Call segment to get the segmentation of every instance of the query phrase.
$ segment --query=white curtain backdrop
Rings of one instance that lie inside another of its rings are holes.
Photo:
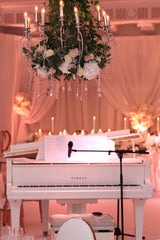
[[[37,98],[37,80],[31,71],[27,71],[27,65],[18,51],[18,46],[19,36],[0,34],[0,47],[1,51],[0,62],[1,66],[0,79],[0,92],[1,104],[0,111],[1,115],[0,122],[1,131],[5,129],[11,131],[12,135],[12,143],[26,141],[28,137],[40,128],[46,131],[51,131],[51,117],[54,116],[55,120],[55,133],[57,134],[65,129],[71,134],[75,131],[83,129],[90,133],[93,125],[93,116],[96,116],[96,132],[100,127],[103,131],[109,129],[114,130],[124,129],[123,120],[124,116],[128,116],[133,105],[141,103],[147,103],[153,106],[156,116],[160,116],[160,76],[159,72],[160,54],[159,55],[160,47],[160,36],[147,36],[121,37],[117,38],[118,49],[116,55],[113,56],[110,66],[103,70],[101,74],[102,80],[102,98],[98,98],[97,89],[97,84],[96,80],[88,82],[88,92],[83,94],[83,102],[76,98],[76,86],[72,86],[72,92],[67,91],[68,85],[66,82],[66,89],[63,93],[60,89],[57,101],[56,98],[56,90],[51,98],[45,95],[41,97],[40,102]],[[14,96],[20,91],[26,91],[32,96],[32,110],[27,117],[23,117],[13,112],[13,108]],[[127,127],[130,127],[129,120],[127,117]],[[31,83],[33,79],[33,86],[31,89]]]

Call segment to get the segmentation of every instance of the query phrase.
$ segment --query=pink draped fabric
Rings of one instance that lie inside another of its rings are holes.
[[[0,56],[1,69],[0,77],[1,105],[0,112],[1,110],[0,128],[12,131],[12,143],[26,140],[30,134],[32,134],[40,128],[44,130],[51,131],[51,117],[54,116],[55,120],[55,134],[65,129],[72,135],[74,131],[83,129],[90,133],[93,126],[93,116],[96,116],[96,132],[100,127],[103,131],[109,129],[114,130],[124,129],[124,125],[123,120],[124,116],[128,116],[133,105],[140,103],[150,103],[154,108],[156,116],[160,115],[160,102],[159,91],[160,87],[159,74],[159,69],[160,55],[158,54],[160,46],[159,47],[160,36],[117,37],[118,47],[117,54],[113,56],[110,66],[103,70],[101,74],[102,82],[102,98],[98,98],[97,89],[97,84],[96,80],[88,81],[88,92],[83,92],[83,102],[75,97],[76,93],[76,85],[72,85],[72,92],[67,91],[68,83],[66,83],[66,91],[58,90],[59,94],[57,101],[55,95],[56,90],[54,90],[54,96],[50,97],[43,95],[39,101],[37,98],[37,87],[36,89],[37,80],[33,73],[27,70],[27,65],[18,51],[18,45],[19,37],[12,35],[6,35],[0,34],[1,58]],[[32,110],[27,117],[20,116],[13,112],[13,108],[14,96],[20,91],[26,91],[32,96]],[[129,119],[127,117],[127,127],[130,127]],[[35,81],[31,90],[31,84],[32,80]]]
[[[160,55],[157,53],[160,51],[160,47],[158,43],[160,36],[141,36],[137,37],[128,37],[118,38],[118,50],[116,56],[113,57],[111,64],[111,68],[109,74],[107,74],[106,69],[102,72],[102,78],[106,79],[103,83],[103,87],[104,95],[113,107],[128,117],[130,111],[133,106],[137,104],[144,103],[150,104],[153,106],[156,115],[160,115],[160,97],[159,93],[160,85],[159,69]]]

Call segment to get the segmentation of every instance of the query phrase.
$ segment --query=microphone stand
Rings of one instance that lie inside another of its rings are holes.
[[[125,150],[83,150],[71,149],[71,151],[76,152],[108,152],[110,156],[111,153],[117,153],[118,156],[120,161],[120,191],[121,207],[121,230],[120,232],[119,225],[119,198],[118,201],[118,208],[117,215],[118,213],[117,222],[118,225],[115,232],[115,235],[117,235],[117,240],[119,235],[123,236],[122,237],[122,240],[124,240],[124,235],[130,236],[133,237],[135,236],[130,234],[125,234],[124,231],[124,223],[123,206],[123,177],[122,164],[123,154],[126,153],[144,154],[149,154],[149,152],[138,150],[139,151]],[[144,240],[144,237],[143,238]]]

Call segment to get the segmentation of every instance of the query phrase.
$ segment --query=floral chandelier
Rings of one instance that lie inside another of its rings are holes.
[[[41,21],[39,21],[38,8],[36,5],[35,10],[35,29],[31,32],[30,19],[25,12],[24,14],[25,22],[25,36],[22,37],[19,42],[19,51],[32,68],[38,77],[37,90],[38,100],[41,96],[41,79],[48,79],[50,85],[46,91],[46,95],[53,96],[54,90],[58,99],[58,90],[60,85],[63,91],[65,88],[65,81],[68,81],[68,91],[72,90],[71,85],[72,79],[76,85],[76,94],[82,101],[83,97],[83,90],[87,91],[87,81],[90,80],[97,79],[98,85],[97,91],[100,98],[102,96],[100,70],[110,63],[111,57],[117,48],[116,40],[112,33],[111,34],[109,17],[104,10],[103,12],[103,20],[101,16],[101,9],[98,1],[74,0],[67,1],[50,0],[48,7],[47,21],[45,21],[46,18],[45,9],[41,9]],[[96,17],[90,12],[96,10]]]

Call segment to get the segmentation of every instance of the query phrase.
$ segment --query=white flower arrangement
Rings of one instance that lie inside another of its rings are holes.
[[[30,112],[32,109],[32,101],[30,96],[25,92],[20,92],[18,93],[17,93],[15,97],[14,102],[13,110],[18,114],[23,116],[27,116]]]
[[[87,78],[85,79],[90,80],[96,78],[96,76],[98,76],[100,72],[100,68],[98,67],[98,63],[94,60],[92,60],[84,64],[84,72],[83,74],[84,78]]]
[[[154,124],[154,114],[152,106],[151,106],[148,104],[139,104],[134,107],[133,111],[130,112],[130,118],[132,127],[136,130],[140,130],[138,131],[143,132],[145,131]]]

